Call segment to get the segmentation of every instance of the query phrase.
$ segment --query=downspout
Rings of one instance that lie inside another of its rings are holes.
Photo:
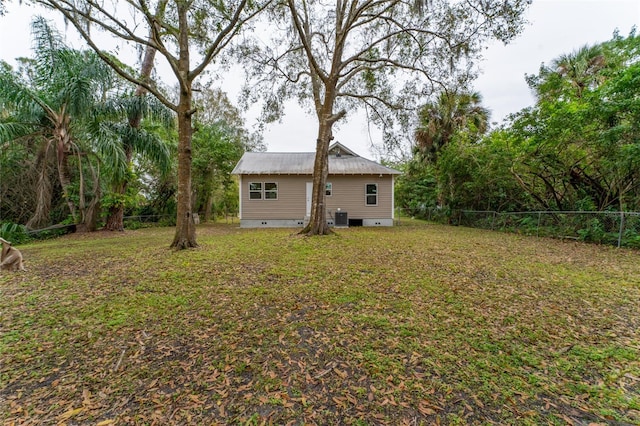
[[[391,174],[391,213],[392,223],[395,219],[395,192],[394,188],[395,184],[395,176]]]
[[[239,213],[238,211],[239,216],[239,220],[242,220],[242,206],[243,190],[243,176],[241,173],[239,176]]]

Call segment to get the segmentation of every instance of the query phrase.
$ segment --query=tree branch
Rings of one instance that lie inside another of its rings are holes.
[[[116,73],[128,81],[143,87],[155,96],[166,106],[176,112],[177,106],[166,97],[154,86],[147,81],[143,81],[130,73],[117,61],[110,55],[106,53],[99,47],[91,36],[88,30],[84,28],[81,21],[77,16],[88,19],[95,23],[104,30],[118,37],[121,33],[109,25],[104,21],[94,18],[83,12],[65,0],[60,1],[56,0],[41,0],[40,3],[44,4],[62,13],[65,18],[75,27],[79,34],[103,61],[109,65]],[[125,39],[144,45],[149,45],[157,49],[168,59],[170,64],[174,65],[170,59],[171,57],[163,46],[155,43],[150,43],[146,40],[133,35],[130,31],[126,31],[133,36]],[[65,4],[69,5],[69,9],[65,8]],[[111,15],[107,14],[105,15],[111,19]],[[118,22],[121,27],[125,24]]]

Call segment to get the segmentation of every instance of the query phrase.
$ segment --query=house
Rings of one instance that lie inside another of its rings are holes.
[[[241,227],[302,227],[308,222],[311,209],[312,187],[312,178],[315,153],[288,153],[246,152],[231,173],[239,176],[240,220]],[[400,172],[359,156],[340,143],[335,143],[329,147],[329,173],[326,185],[327,223],[332,226],[392,226],[394,218],[394,177]]]

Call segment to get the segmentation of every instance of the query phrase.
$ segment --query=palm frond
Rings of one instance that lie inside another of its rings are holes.
[[[123,146],[120,142],[121,135],[124,125],[98,119],[88,123],[87,129],[91,139],[90,142],[96,152],[101,159],[104,166],[114,177],[115,180],[120,180],[126,175],[128,165],[125,152]]]
[[[167,144],[157,135],[144,129],[137,129],[129,127],[127,134],[127,141],[136,153],[156,164],[162,171],[168,170],[171,163],[171,155]]]
[[[27,108],[44,109],[44,103],[40,100],[38,95],[33,89],[29,88],[19,75],[8,72],[0,72],[0,106],[6,111],[16,111],[23,110]]]
[[[152,120],[157,122],[167,129],[173,128],[175,123],[175,116],[173,111],[168,108],[154,97],[150,96],[134,96],[120,98],[121,106],[129,119],[138,116],[142,118]]]
[[[37,85],[46,84],[53,74],[60,69],[61,65],[58,52],[65,46],[59,33],[51,23],[41,16],[36,16],[31,23],[31,29],[33,44],[33,50],[35,54],[34,63],[36,71],[35,76]]]
[[[68,105],[68,109],[70,114],[78,116],[83,116],[90,112],[95,103],[94,92],[91,80],[88,79],[81,76],[74,75],[69,77],[67,83],[60,91],[60,101]]]
[[[0,144],[20,141],[21,139],[31,137],[39,133],[40,133],[37,125],[30,123],[5,120],[7,121],[0,121]]]

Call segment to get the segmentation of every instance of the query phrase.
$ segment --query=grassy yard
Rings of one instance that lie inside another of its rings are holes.
[[[277,424],[413,425],[426,424],[640,424],[640,252],[593,245],[413,222],[388,229],[350,228],[330,237],[308,238],[292,235],[292,230],[244,230],[228,225],[205,225],[198,228],[199,249],[181,252],[169,251],[173,229],[154,229],[72,236],[22,246],[27,273],[0,273],[0,419],[6,424],[235,424],[244,425]]]

